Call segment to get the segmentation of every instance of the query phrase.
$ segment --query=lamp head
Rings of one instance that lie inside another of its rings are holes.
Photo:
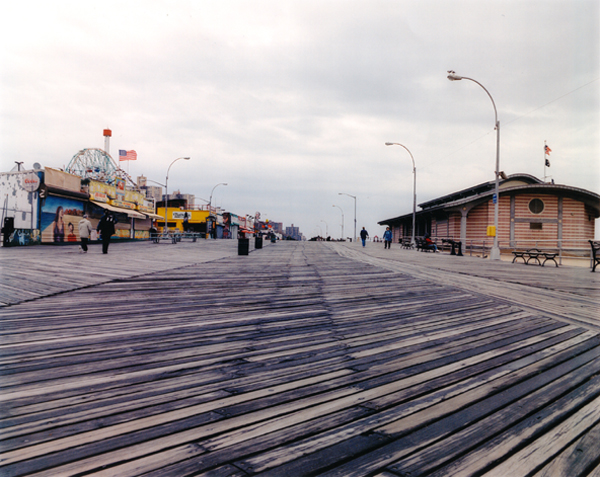
[[[457,81],[463,79],[463,78],[455,73],[455,71],[449,69],[447,78],[451,81]]]
[[[386,146],[390,146],[394,144],[393,143],[387,142],[385,144]]]

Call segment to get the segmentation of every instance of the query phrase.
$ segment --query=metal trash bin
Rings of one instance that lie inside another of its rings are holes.
[[[262,249],[263,245],[263,238],[258,236],[256,237],[255,238],[255,249]]]
[[[248,255],[249,253],[249,239],[247,238],[239,238],[238,241],[238,255]]]

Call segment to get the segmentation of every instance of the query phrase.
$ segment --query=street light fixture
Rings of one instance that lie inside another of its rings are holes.
[[[328,225],[326,221],[325,220],[321,220],[321,222],[324,222],[326,226],[326,235],[325,233],[326,237],[324,238],[327,238],[329,236],[328,231]]]
[[[212,198],[214,190],[220,185],[228,186],[227,185],[229,184],[225,183],[219,183],[215,185],[211,191],[211,192],[208,203],[209,218],[211,217],[212,213]],[[209,238],[213,230],[213,225],[214,227],[213,221],[210,221],[210,226],[211,230],[209,232],[207,229],[207,238]],[[216,239],[216,233],[214,236],[215,236]]]
[[[191,158],[189,157],[181,157],[176,159],[169,165],[169,166],[166,177],[165,186],[165,221],[164,234],[168,233],[168,182],[169,172],[172,165],[179,160],[183,159],[184,160],[188,160]]]
[[[416,170],[414,158],[412,154],[409,149],[405,146],[399,143],[394,143],[386,142],[385,145],[387,146],[396,145],[400,146],[406,150],[409,154],[411,158],[413,166],[413,173],[414,177],[413,184],[413,205],[412,224],[411,247],[414,247],[416,243],[415,240],[416,218]]]
[[[479,82],[471,78],[457,75],[453,70],[450,70],[447,77],[450,81],[469,80],[479,85],[488,95],[493,105],[495,117],[496,141],[496,165],[495,176],[494,207],[494,240],[490,255],[490,260],[500,260],[500,252],[498,240],[499,199],[499,185],[500,173],[499,158],[500,136],[500,124],[498,118],[497,109],[494,101],[488,90]]]
[[[228,186],[227,185],[229,184],[225,183],[220,183],[216,185],[215,185],[212,190],[210,195],[209,202],[209,212],[211,207],[212,203],[212,198],[214,190],[220,185]]]
[[[344,240],[344,215],[343,210],[340,206],[334,205],[332,206],[340,209],[342,218],[341,227],[341,239]]]
[[[345,195],[350,197],[354,199],[354,236],[353,240],[357,242],[357,224],[356,207],[356,203],[357,197],[346,193],[338,193],[338,195]]]

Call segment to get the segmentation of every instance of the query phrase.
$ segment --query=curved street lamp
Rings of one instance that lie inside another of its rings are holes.
[[[332,206],[340,209],[341,213],[342,220],[341,225],[341,239],[344,240],[344,215],[343,210],[340,206],[334,205]]]
[[[227,185],[229,184],[225,183],[218,183],[218,184],[214,186],[211,192],[209,200],[209,212],[212,202],[212,198],[214,190],[220,185],[228,186]]]
[[[414,247],[416,242],[415,241],[416,217],[416,170],[414,158],[412,154],[409,149],[405,146],[399,143],[394,143],[386,142],[385,145],[387,146],[396,145],[400,146],[406,150],[409,154],[411,158],[413,166],[413,173],[414,177],[413,186],[413,205],[412,224],[411,247]]]
[[[350,197],[354,199],[354,234],[353,241],[357,242],[357,224],[356,207],[356,203],[357,197],[346,193],[338,193],[338,195],[345,195]]]
[[[219,183],[215,185],[211,191],[210,197],[209,198],[208,205],[209,217],[212,213],[212,198],[214,190],[220,185],[228,186],[227,185],[229,184],[225,183]],[[212,231],[212,221],[211,224],[211,231],[209,232],[207,232],[207,238],[209,238],[210,234]],[[215,233],[215,237],[216,239],[216,235]]]
[[[479,82],[471,78],[457,75],[453,70],[450,70],[447,77],[450,81],[469,80],[479,85],[488,95],[493,105],[495,117],[495,128],[497,133],[496,142],[496,160],[495,181],[494,204],[494,240],[490,255],[490,260],[500,260],[500,251],[498,241],[498,228],[499,206],[499,181],[500,177],[499,162],[500,130],[500,124],[498,118],[497,109],[494,101],[488,90]]]
[[[165,185],[165,221],[164,234],[168,233],[168,182],[169,172],[172,165],[179,160],[188,160],[191,158],[189,157],[180,157],[171,162],[167,171]]]

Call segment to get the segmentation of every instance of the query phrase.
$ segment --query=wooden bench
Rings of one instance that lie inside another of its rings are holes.
[[[184,233],[178,233],[174,234],[174,237],[175,241],[180,242],[183,240],[191,240],[192,242],[196,242],[199,237],[200,239],[201,235],[200,233],[192,232],[186,232]]]
[[[455,241],[451,239],[442,239],[442,243],[447,243],[451,245],[451,251],[450,255],[452,255],[463,256],[462,249],[462,242],[460,241]]]
[[[198,241],[196,239],[202,235],[198,233],[156,233],[150,235],[150,239],[151,239],[153,243],[170,243],[175,244],[184,240],[191,240],[194,242]]]
[[[559,254],[555,252],[550,252],[544,251],[537,249],[529,249],[524,251],[514,251],[512,252],[514,256],[512,263],[514,263],[519,258],[521,258],[525,264],[529,264],[529,262],[533,260],[539,265],[544,266],[547,261],[551,261],[554,262],[556,267],[558,267],[558,263],[556,261],[556,256]],[[539,259],[544,258],[543,262]]]
[[[596,241],[589,240],[591,246],[592,252],[592,272],[595,272],[596,267],[600,262],[600,258],[598,252],[600,249],[600,242]]]
[[[407,249],[413,248],[412,247],[410,240],[407,240],[400,238],[399,237],[398,241],[402,248]]]
[[[435,252],[435,247],[431,244],[427,244],[425,240],[426,239],[415,238],[416,246],[417,250],[420,251],[431,252]]]

